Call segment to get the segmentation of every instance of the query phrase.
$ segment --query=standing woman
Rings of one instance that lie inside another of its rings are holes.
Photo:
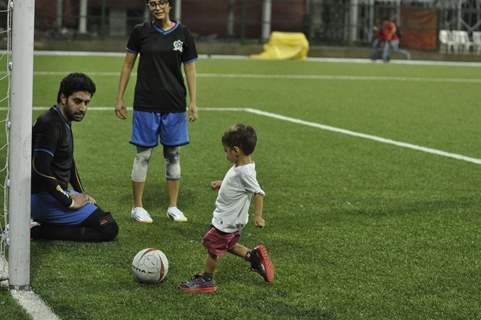
[[[131,178],[133,188],[134,206],[131,212],[132,218],[138,222],[153,223],[151,216],[143,207],[142,199],[149,162],[153,148],[160,143],[163,147],[163,156],[165,160],[165,171],[169,201],[167,216],[177,222],[184,222],[188,220],[177,206],[181,173],[179,150],[181,146],[189,143],[187,124],[187,115],[190,121],[195,121],[198,117],[196,97],[196,66],[197,54],[195,44],[190,31],[180,23],[171,20],[169,14],[174,5],[174,0],[147,0],[146,3],[154,20],[136,26],[132,32],[128,41],[126,54],[120,76],[115,112],[116,116],[121,119],[127,119],[127,110],[124,103],[124,95],[136,58],[140,54],[134,98],[131,143],[136,146],[137,152],[134,160]],[[184,68],[189,95],[188,116],[186,112],[186,89],[180,65]]]

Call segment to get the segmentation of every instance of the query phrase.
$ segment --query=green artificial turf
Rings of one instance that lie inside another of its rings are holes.
[[[76,158],[83,184],[103,208],[112,212],[120,227],[119,239],[110,243],[32,242],[32,286],[62,319],[435,319],[478,319],[481,315],[481,265],[480,166],[474,164],[241,111],[206,111],[201,108],[253,108],[298,119],[469,156],[481,159],[480,68],[411,65],[252,61],[248,60],[202,60],[198,62],[200,120],[190,125],[191,144],[182,148],[183,183],[178,204],[190,220],[185,224],[175,224],[165,217],[167,203],[161,149],[157,147],[151,162],[143,203],[156,222],[152,225],[135,224],[130,218],[131,200],[130,172],[135,150],[129,142],[131,122],[116,119],[113,112],[121,58],[105,57],[35,57],[35,70],[54,73],[35,75],[34,106],[54,105],[60,79],[69,71],[81,71],[92,74],[98,90],[85,121],[74,124]],[[216,279],[220,290],[213,294],[188,294],[175,289],[179,283],[202,269],[205,253],[200,241],[210,222],[216,194],[209,186],[210,180],[221,179],[229,166],[220,142],[223,131],[235,122],[249,123],[257,129],[258,145],[253,157],[256,162],[258,179],[266,193],[264,211],[267,227],[261,231],[251,224],[243,231],[241,242],[250,248],[262,242],[268,249],[276,269],[276,279],[272,285],[265,284],[241,259],[231,256],[222,257]],[[157,285],[138,284],[131,275],[130,264],[136,252],[147,247],[155,247],[164,251],[169,259],[170,269],[166,281]],[[262,75],[296,75],[337,76],[329,79],[270,78]],[[10,307],[6,309],[7,319],[14,319],[19,310]],[[131,78],[127,100],[131,104],[135,78]],[[95,107],[112,107],[112,111],[97,111]],[[340,76],[367,77],[348,81]],[[8,297],[0,291],[0,302]]]

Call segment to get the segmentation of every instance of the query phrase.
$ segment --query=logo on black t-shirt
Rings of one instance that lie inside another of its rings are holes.
[[[178,51],[182,53],[183,51],[183,42],[180,40],[176,40],[178,41],[174,41],[173,44],[174,49],[172,50],[177,51]]]

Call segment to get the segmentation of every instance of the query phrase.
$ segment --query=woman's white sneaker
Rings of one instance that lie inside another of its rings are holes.
[[[170,207],[167,209],[167,213],[166,213],[168,217],[176,222],[187,222],[188,220],[185,216],[182,211],[181,211],[176,207]]]
[[[153,223],[153,221],[150,215],[144,208],[140,207],[136,207],[132,209],[131,213],[131,217],[136,221],[142,223],[149,223],[147,224]]]

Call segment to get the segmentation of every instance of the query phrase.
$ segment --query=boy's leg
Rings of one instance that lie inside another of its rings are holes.
[[[196,274],[192,279],[192,280],[181,283],[178,287],[180,289],[187,292],[215,292],[217,289],[213,276],[217,268],[218,262],[218,257],[224,255],[226,248],[230,247],[229,241],[236,241],[239,235],[226,234],[219,231],[215,227],[211,226],[205,234],[202,241],[203,245],[208,250],[208,255],[205,261],[204,272]]]
[[[210,275],[212,278],[217,268],[218,262],[218,256],[214,255],[209,253],[206,259],[204,269],[204,275]]]
[[[235,255],[243,258],[249,261],[246,257],[250,251],[250,249],[238,243],[236,243],[228,252]]]
[[[192,280],[181,283],[178,287],[181,290],[187,292],[200,292],[202,293],[215,292],[217,289],[213,275],[217,267],[218,256],[209,253],[205,263],[204,269],[204,273],[198,273],[193,276]]]
[[[251,270],[258,273],[263,277],[266,282],[272,282],[274,278],[274,268],[270,259],[268,255],[267,250],[264,245],[257,245],[254,249],[250,250],[246,247],[238,243],[237,243],[228,251],[231,253],[240,257],[242,257],[246,260],[251,263]]]

